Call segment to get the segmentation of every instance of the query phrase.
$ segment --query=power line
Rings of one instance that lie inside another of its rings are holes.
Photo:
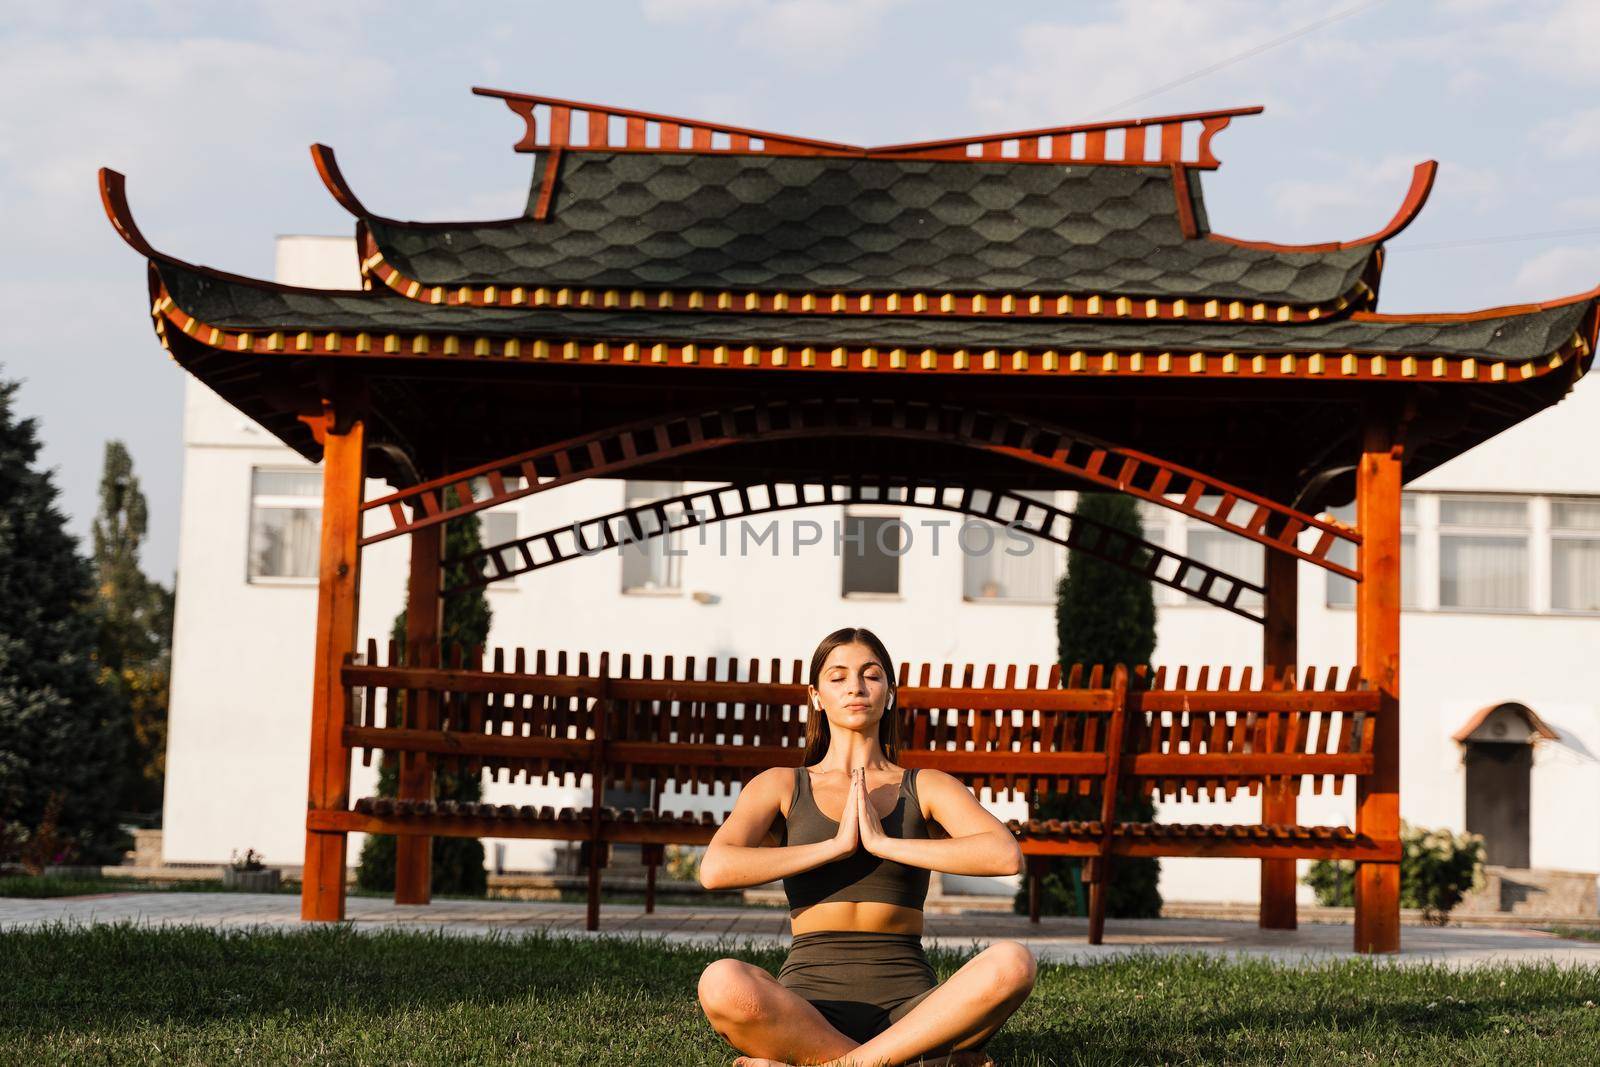
[[[1312,32],[1320,28],[1377,6],[1386,0],[1368,0],[1368,2],[1356,5],[1308,24],[1281,36],[1147,91],[1108,106],[1091,117],[1098,119],[1107,118],[1129,106],[1216,72],[1238,62],[1259,55]]]

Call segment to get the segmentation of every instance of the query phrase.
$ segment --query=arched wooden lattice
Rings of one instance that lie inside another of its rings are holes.
[[[1330,554],[1337,542],[1359,546],[1360,534],[1337,523],[1313,517],[1249,491],[1157,457],[1030,417],[903,399],[815,398],[771,401],[658,417],[591,433],[434,479],[362,504],[363,512],[385,511],[392,527],[361,538],[368,545],[590,477],[615,476],[632,469],[708,450],[768,440],[847,435],[947,442],[1018,460],[1109,489],[1126,492],[1359,582],[1360,571],[1333,561]],[[1309,551],[1298,547],[1299,536],[1309,529],[1320,535]],[[454,487],[458,503],[445,507],[443,492]],[[1218,498],[1215,512],[1200,508],[1201,498]],[[480,479],[487,491],[475,493],[474,482]]]
[[[1014,492],[902,480],[893,484],[859,478],[844,482],[767,482],[716,486],[656,500],[589,519],[513,539],[444,561],[446,567],[461,563],[472,577],[443,591],[448,596],[553,565],[639,541],[719,522],[808,507],[865,503],[897,503],[958,513],[1013,527],[1034,537],[1080,551],[1258,623],[1264,622],[1261,613],[1238,603],[1243,593],[1266,594],[1260,586],[1126,532]]]

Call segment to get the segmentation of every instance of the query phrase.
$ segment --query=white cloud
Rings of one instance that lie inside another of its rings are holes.
[[[765,6],[764,0],[643,0],[642,9],[648,20],[665,23],[687,21],[708,17],[724,16],[730,14],[747,14]]]
[[[1535,74],[1580,85],[1600,82],[1600,68],[1591,59],[1600,48],[1600,5],[1590,0],[1562,0],[1554,5],[1525,4],[1514,7],[1515,17],[1498,25],[1477,27],[1470,39],[1482,55],[1504,63],[1518,65]],[[1467,55],[1462,60],[1472,62],[1474,57]]]
[[[1534,127],[1532,138],[1550,157],[1558,159],[1575,159],[1592,155],[1600,150],[1600,108],[1590,108],[1563,117],[1544,120]]]
[[[0,99],[50,99],[49,109],[16,108],[0,131],[0,184],[14,216],[12,237],[57,247],[61,240],[103,237],[108,232],[94,195],[95,170],[103,164],[128,174],[134,207],[149,221],[166,209],[201,199],[221,186],[246,202],[249,191],[275,173],[311,173],[305,146],[322,132],[307,116],[359,109],[392,86],[391,69],[379,60],[345,57],[334,63],[314,51],[230,39],[196,38],[168,41],[97,37],[70,42],[9,40],[0,46]],[[209,243],[236,221],[188,217],[181,222]],[[158,246],[186,256],[158,226],[146,233]]]
[[[1212,60],[1260,44],[1273,35],[1255,16],[1258,6],[1238,0],[1199,4],[1168,0],[1146,3],[1120,0],[1103,19],[1031,24],[1016,32],[1017,53],[1008,63],[995,65],[973,80],[971,94],[974,108],[1000,125],[1016,127],[1095,118],[1117,103]],[[1118,109],[1117,117],[1163,111],[1161,104],[1137,104]]]
[[[1374,21],[1383,11],[1341,7],[1350,16],[1329,21],[1331,5],[1303,0],[1272,2],[1265,0],[1118,0],[1092,10],[1096,16],[1031,23],[1014,32],[1014,56],[971,80],[972,107],[1002,127],[1125,118],[1245,103],[1264,103],[1276,118],[1351,107],[1351,93],[1374,94],[1389,80],[1413,69],[1421,58],[1448,59],[1452,45],[1435,33],[1404,37],[1374,31]]]
[[[1565,198],[1557,206],[1557,215],[1563,217],[1589,219],[1600,218],[1600,194],[1587,194],[1583,195]]]
[[[1321,218],[1366,211],[1390,198],[1397,205],[1417,160],[1391,155],[1376,162],[1344,160],[1337,165],[1337,172],[1320,179],[1295,179],[1276,182],[1269,187],[1269,196],[1277,212],[1298,224]]]
[[[741,45],[816,64],[831,64],[874,43],[884,19],[907,0],[643,0],[642,11],[648,21],[665,24],[702,23],[731,20],[739,24],[735,39]]]
[[[1503,8],[1511,5],[1516,0],[1436,0],[1436,6],[1445,13],[1452,16],[1470,16],[1498,8]]]
[[[1283,180],[1270,184],[1267,195],[1279,216],[1298,226],[1321,222],[1316,233],[1308,235],[1306,240],[1348,240],[1379,229],[1401,205],[1414,169],[1421,160],[1413,156],[1389,155],[1375,161],[1346,157],[1328,161],[1320,178]],[[1445,161],[1441,163],[1427,211],[1437,214],[1451,213],[1449,209],[1482,211],[1499,202],[1503,186],[1501,177],[1494,172]]]
[[[374,60],[347,59],[330,66],[325,56],[298,49],[225,39],[163,41],[96,38],[70,44],[14,41],[0,49],[0,97],[15,100],[50,98],[49,110],[15,108],[0,137],[0,164],[7,178],[42,196],[89,180],[98,164],[112,161],[125,170],[186,171],[173,160],[186,158],[197,133],[209,136],[220,130],[249,130],[250,137],[228,137],[229,145],[259,160],[282,152],[274,137],[293,115],[295,141],[308,141],[298,118],[303,107],[381,96],[392,80],[388,66]]]
[[[1589,247],[1565,246],[1551,248],[1536,254],[1523,263],[1513,278],[1511,300],[1538,301],[1590,289],[1600,282],[1600,243]]]
[[[95,25],[89,32],[54,36],[36,19],[31,34],[0,35],[0,99],[14,101],[0,130],[0,201],[6,208],[6,237],[24,268],[7,283],[23,314],[12,319],[3,374],[26,379],[25,411],[42,419],[45,465],[59,468],[63,507],[82,531],[93,511],[104,436],[128,441],[152,506],[146,568],[162,577],[170,575],[176,541],[183,373],[153,345],[140,258],[121,244],[102,215],[94,186],[97,166],[110,165],[128,174],[133,205],[151,241],[176,255],[260,275],[270,270],[274,221],[315,217],[294,202],[332,203],[318,192],[305,146],[351,116],[365,114],[394,87],[388,63],[336,49],[161,32],[162,12],[148,10],[137,34]]]

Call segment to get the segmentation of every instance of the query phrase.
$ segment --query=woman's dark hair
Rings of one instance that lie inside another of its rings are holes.
[[[896,763],[898,755],[898,722],[901,710],[898,706],[896,677],[893,663],[882,641],[869,629],[858,627],[847,627],[835,631],[826,636],[817,647],[810,662],[809,683],[813,688],[818,688],[823,667],[832,651],[840,646],[857,643],[867,645],[882,666],[889,690],[886,709],[880,721],[878,741],[886,759]],[[813,765],[821,760],[829,747],[831,732],[825,713],[818,711],[808,703],[804,765]]]

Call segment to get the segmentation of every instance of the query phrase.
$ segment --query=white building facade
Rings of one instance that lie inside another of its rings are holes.
[[[1600,385],[1590,374],[1562,402],[1406,486],[1401,637],[1402,815],[1415,824],[1485,833],[1492,864],[1600,873],[1600,696],[1600,470],[1593,461]],[[961,518],[907,506],[816,507],[772,516],[779,538],[741,552],[738,522],[576,559],[490,587],[491,647],[805,661],[821,636],[845,624],[871,627],[901,661],[1049,665],[1055,658],[1054,585],[1065,566],[1064,550],[1040,541],[1024,556],[1006,536],[986,555],[963,553],[954,539]],[[250,846],[277,864],[299,864],[303,853],[321,472],[190,377],[185,378],[185,451],[164,834],[166,862],[219,862]],[[1261,665],[1261,627],[1158,586],[1157,664]],[[484,513],[486,544],[583,520],[638,502],[712,485],[591,479]],[[1356,661],[1352,586],[1316,566],[1300,564],[1300,667],[1347,669]],[[1259,582],[1262,547],[1158,506],[1143,504],[1147,538]],[[1164,859],[1161,890],[1168,901],[1254,901],[1260,864],[1241,860]],[[386,638],[403,601],[407,562],[404,538],[364,551],[359,637]],[[357,287],[356,254],[347,238],[291,237],[278,241],[278,280],[322,287]],[[1163,804],[1159,819],[1189,822],[1257,822],[1260,801],[1242,794],[1232,802]],[[496,803],[585,804],[588,790],[503,783],[486,782],[485,799]],[[486,842],[491,860],[514,871],[550,868],[552,842]],[[1353,824],[1353,794],[1313,796],[1308,787],[1300,800],[1300,822]],[[908,545],[877,538],[877,527],[897,517],[910,526]],[[356,762],[351,795],[373,793],[377,768]],[[836,530],[860,535],[868,554],[835,545]],[[1023,815],[1020,803],[991,804],[1001,818]],[[717,796],[696,806],[727,808],[733,798]],[[790,551],[815,530],[821,541]],[[1053,498],[1070,509],[1071,492]]]

